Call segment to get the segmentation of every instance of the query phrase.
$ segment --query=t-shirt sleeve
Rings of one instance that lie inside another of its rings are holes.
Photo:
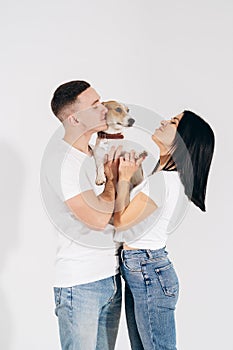
[[[64,201],[65,201],[79,194],[88,190],[93,190],[93,187],[87,175],[87,170],[81,161],[76,160],[75,162],[68,159],[66,159],[63,163],[61,171],[61,185],[63,196]]]
[[[145,185],[141,188],[141,192],[143,193],[153,200],[155,204],[159,207],[161,207],[164,202],[165,198],[165,181],[162,172],[158,172],[146,178]]]

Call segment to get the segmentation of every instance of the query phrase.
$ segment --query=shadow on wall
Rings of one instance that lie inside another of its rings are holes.
[[[0,193],[1,199],[0,204],[1,226],[0,260],[0,279],[2,280],[1,276],[4,275],[4,279],[6,286],[0,285],[0,328],[1,332],[0,341],[0,349],[6,350],[10,349],[14,331],[13,316],[13,310],[11,309],[9,300],[7,300],[7,290],[11,284],[11,279],[7,284],[8,277],[4,272],[8,259],[12,258],[14,252],[17,248],[19,243],[19,230],[20,208],[21,203],[25,169],[19,155],[12,147],[6,143],[2,142],[0,144],[1,163],[0,180]]]

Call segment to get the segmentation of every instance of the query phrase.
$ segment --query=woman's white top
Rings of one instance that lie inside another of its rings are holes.
[[[177,171],[160,171],[145,178],[144,181],[133,189],[130,194],[130,202],[140,192],[142,192],[152,199],[158,207],[154,212],[141,222],[124,231],[119,231],[115,233],[114,240],[117,242],[123,242],[132,247],[140,249],[150,249],[154,250],[159,249],[165,246],[169,234],[173,232],[181,222],[185,215],[188,207],[189,201],[184,192],[184,187],[180,180],[179,175]]]

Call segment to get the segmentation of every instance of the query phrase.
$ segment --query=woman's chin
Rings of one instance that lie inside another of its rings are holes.
[[[158,140],[155,134],[152,135],[152,139],[157,145]]]

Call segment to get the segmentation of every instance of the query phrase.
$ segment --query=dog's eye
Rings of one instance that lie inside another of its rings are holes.
[[[129,113],[129,108],[127,108],[127,113]]]
[[[118,107],[114,110],[117,111],[118,113],[122,113],[122,109],[119,107]]]

